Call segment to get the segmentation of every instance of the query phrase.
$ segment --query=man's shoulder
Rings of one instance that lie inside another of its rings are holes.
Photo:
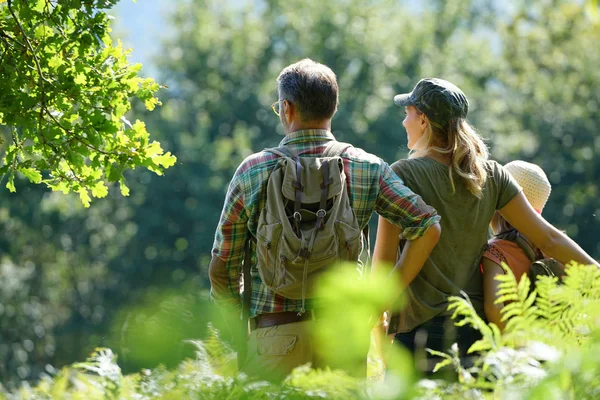
[[[348,143],[349,146],[344,153],[343,156],[351,160],[351,161],[360,162],[379,165],[383,164],[382,159],[375,155],[371,153],[369,153],[362,149],[354,146]]]
[[[263,150],[252,154],[248,156],[242,161],[238,167],[236,175],[241,175],[258,168],[263,168],[276,159],[278,155],[265,150]]]

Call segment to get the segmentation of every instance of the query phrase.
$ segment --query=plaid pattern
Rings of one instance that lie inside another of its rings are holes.
[[[211,295],[216,302],[223,302],[241,306],[240,285],[244,247],[248,232],[255,237],[259,214],[265,205],[267,182],[270,173],[277,164],[278,155],[263,151],[247,157],[238,168],[229,186],[219,224],[217,228],[212,252],[211,271],[226,269],[228,275],[220,274],[218,281],[211,279]],[[403,228],[403,237],[409,240],[422,236],[428,227],[440,220],[435,210],[424,203],[419,196],[408,189],[385,162],[375,156],[350,146],[341,156],[344,161],[344,169],[347,179],[349,197],[359,225],[361,229],[365,227],[374,211],[393,223]],[[289,311],[299,311],[301,307],[301,300],[286,299],[269,290],[261,281],[254,257],[251,270],[252,282],[252,291],[250,313],[251,318],[259,314]],[[301,156],[317,157],[323,153],[326,143],[336,138],[327,130],[302,130],[288,135],[281,141],[280,146],[289,146]],[[306,308],[311,309],[311,302],[307,299]]]

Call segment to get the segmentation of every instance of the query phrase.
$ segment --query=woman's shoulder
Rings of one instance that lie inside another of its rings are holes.
[[[501,164],[498,162],[494,160],[490,159],[486,160],[485,161],[485,167],[489,173],[496,174],[503,168]]]
[[[417,158],[399,159],[391,165],[392,169],[397,170],[405,169],[410,170],[426,168],[431,168],[433,164],[431,159],[427,157],[419,157]]]

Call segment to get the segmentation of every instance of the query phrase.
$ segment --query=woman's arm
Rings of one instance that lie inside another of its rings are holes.
[[[501,320],[501,311],[504,306],[504,303],[494,304],[497,298],[498,286],[501,283],[494,279],[495,276],[504,274],[504,270],[499,265],[486,257],[482,258],[484,299],[484,306],[485,314],[489,322],[493,322],[495,324],[503,331],[505,324]]]
[[[422,236],[416,239],[407,241],[398,262],[396,263],[399,241],[399,236],[402,230],[380,216],[378,226],[377,235],[373,259],[373,267],[374,271],[388,266],[395,265],[390,274],[394,276],[403,288],[409,285],[419,272],[428,258],[431,252],[439,240],[441,232],[441,228],[438,223],[431,225]]]
[[[501,215],[515,228],[529,239],[537,247],[544,253],[564,264],[574,261],[583,264],[593,264],[600,267],[600,264],[592,258],[572,240],[570,238],[550,224],[540,215],[533,209],[522,192],[521,192],[506,204],[500,211]]]
[[[384,218],[380,216],[378,220],[378,225],[375,245],[373,255],[372,266],[373,272],[381,272],[382,269],[387,269],[383,272],[389,273],[396,262],[397,255],[400,239],[401,228],[391,223]]]

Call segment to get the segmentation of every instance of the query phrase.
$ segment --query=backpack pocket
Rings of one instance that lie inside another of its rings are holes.
[[[335,228],[339,242],[339,261],[344,262],[344,261],[357,262],[359,256],[362,249],[362,242],[361,235],[362,231],[358,227],[349,225],[342,221],[335,221]]]
[[[268,287],[272,287],[275,279],[280,275],[279,270],[281,267],[278,252],[279,243],[282,233],[283,228],[281,223],[278,222],[266,225],[259,225],[259,229],[256,236],[257,238],[256,248],[257,262],[257,269],[262,280]]]
[[[272,289],[282,296],[292,299],[301,299],[303,291],[303,278],[305,266],[307,268],[306,291],[307,298],[313,296],[314,287],[319,281],[318,276],[338,261],[338,251],[337,241],[334,235],[330,232],[321,232],[317,237],[308,261],[300,255],[301,239],[294,237],[283,237],[279,245],[279,274],[273,282]]]

